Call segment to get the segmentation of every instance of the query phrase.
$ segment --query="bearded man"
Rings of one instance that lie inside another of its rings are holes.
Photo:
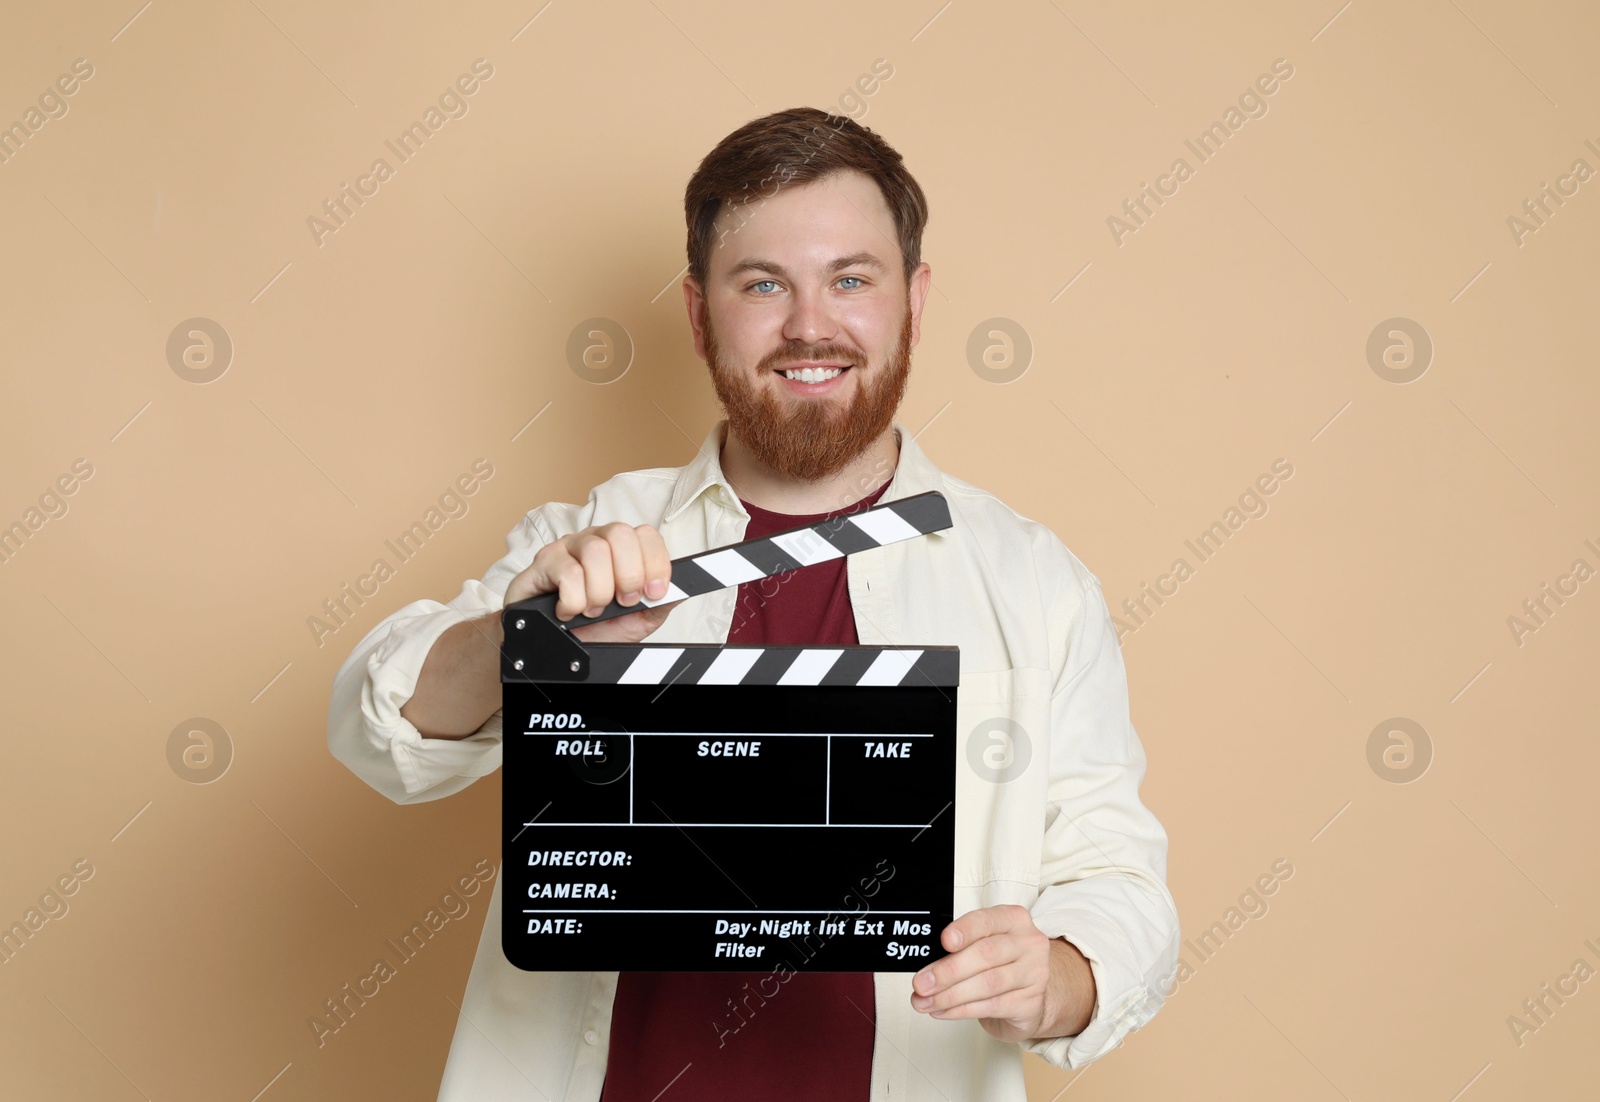
[[[900,157],[880,136],[850,120],[803,107],[758,118],[728,135],[698,165],[685,194],[689,265],[682,292],[693,339],[724,412],[688,465],[621,472],[593,489],[586,504],[548,503],[531,510],[507,538],[508,553],[446,605],[422,599],[395,611],[359,643],[336,675],[328,725],[331,752],[377,790],[400,804],[445,798],[502,763],[499,663],[504,605],[553,591],[559,620],[665,597],[671,560],[937,489],[950,503],[951,528],[788,572],[776,587],[753,582],[572,629],[584,641],[739,644],[954,645],[960,648],[954,919],[940,934],[946,955],[914,974],[789,972],[775,985],[771,973],[522,972],[504,958],[498,876],[441,1084],[440,1100],[868,1099],[1025,1100],[1021,1051],[1075,1069],[1109,1051],[1159,1010],[1177,965],[1178,919],[1165,882],[1167,835],[1137,795],[1146,760],[1129,716],[1125,669],[1099,581],[1043,524],[1017,514],[991,493],[939,470],[895,417],[906,387],[932,274],[920,254],[928,204]]]

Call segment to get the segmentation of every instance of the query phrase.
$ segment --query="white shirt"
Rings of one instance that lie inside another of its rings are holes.
[[[1061,1068],[1078,1068],[1113,1048],[1158,1011],[1176,968],[1180,925],[1165,880],[1167,834],[1137,795],[1146,760],[1130,718],[1124,663],[1099,581],[1048,528],[1013,511],[990,493],[938,470],[898,421],[899,460],[880,503],[938,489],[950,504],[952,528],[852,555],[845,572],[860,644],[959,645],[955,915],[1001,903],[1024,906],[1045,935],[1066,938],[1088,958],[1098,988],[1093,1018],[1078,1036],[1005,1044],[971,1019],[939,1021],[909,1007],[912,973],[874,973],[876,1027],[871,1100],[1025,1100],[1022,1048]],[[508,584],[549,541],[608,521],[655,525],[674,559],[742,540],[749,519],[718,460],[728,423],[719,420],[690,464],[619,473],[593,489],[586,504],[548,503],[529,512],[507,536],[507,554],[447,604],[415,600],[374,626],[337,671],[327,734],[331,752],[374,788],[399,804],[435,800],[457,792],[502,763],[502,715],[498,712],[463,740],[426,738],[401,715],[435,638],[456,623],[501,609]],[[523,972],[508,962],[501,949],[501,883],[498,875],[441,1084],[440,1102],[540,1099],[598,1102],[605,1074],[617,972]],[[649,642],[726,644],[738,594],[734,586],[678,603]]]

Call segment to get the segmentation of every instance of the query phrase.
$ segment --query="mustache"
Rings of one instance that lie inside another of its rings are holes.
[[[761,364],[763,368],[775,369],[787,363],[803,361],[839,362],[859,367],[864,359],[856,352],[835,346],[822,346],[821,348],[806,350],[781,350],[766,357]]]

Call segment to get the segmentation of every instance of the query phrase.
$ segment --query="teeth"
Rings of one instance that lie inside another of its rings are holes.
[[[791,369],[784,371],[786,378],[809,383],[821,382],[835,377],[841,373],[843,368],[814,369],[809,366],[798,371]]]

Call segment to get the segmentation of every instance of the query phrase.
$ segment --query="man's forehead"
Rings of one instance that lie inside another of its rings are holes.
[[[875,181],[857,171],[834,173],[820,180],[783,186],[764,203],[754,202],[747,209],[726,203],[716,219],[719,230],[730,225],[738,230],[721,235],[721,246],[713,248],[712,267],[727,276],[753,270],[832,271],[844,266],[865,266],[887,271],[898,260],[899,252],[892,215]]]

